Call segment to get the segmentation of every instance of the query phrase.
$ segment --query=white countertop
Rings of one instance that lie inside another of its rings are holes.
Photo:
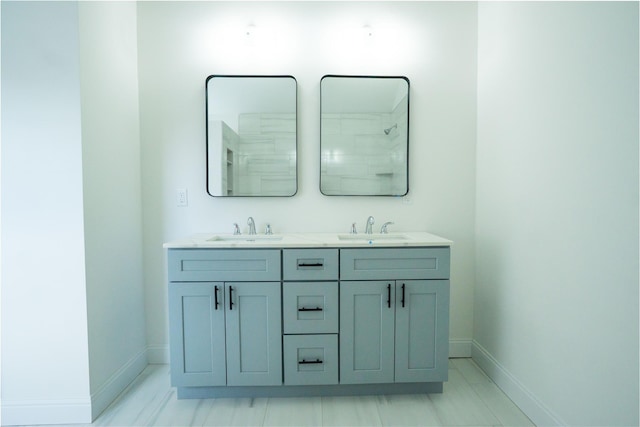
[[[344,233],[290,233],[269,235],[259,234],[255,236],[245,235],[236,236],[229,234],[203,233],[165,243],[163,247],[168,249],[207,248],[311,248],[332,247],[340,248],[357,247],[417,247],[440,246],[451,246],[453,242],[439,236],[425,232],[397,232],[399,233],[379,234],[375,233],[370,235],[362,233],[355,235]]]

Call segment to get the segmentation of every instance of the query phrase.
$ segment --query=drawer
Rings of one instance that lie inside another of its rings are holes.
[[[169,281],[176,282],[203,281],[280,281],[281,277],[280,256],[280,250],[276,249],[170,249],[168,253],[168,275]]]
[[[338,384],[338,338],[336,334],[326,334],[324,335],[285,335],[283,341],[284,381],[285,385],[303,385]]]
[[[337,333],[339,308],[338,303],[338,282],[284,282],[283,287],[283,328],[285,334],[328,333]]]
[[[431,247],[429,248],[377,248],[355,249],[340,249],[340,280],[382,280],[405,279],[449,279],[450,270],[450,247]]]
[[[283,280],[338,280],[338,249],[283,249]]]

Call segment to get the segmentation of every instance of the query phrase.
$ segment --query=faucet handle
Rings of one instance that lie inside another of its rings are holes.
[[[271,235],[273,234],[272,229],[270,224],[267,224],[265,230],[265,235]]]
[[[234,223],[233,226],[233,235],[239,235],[241,234],[239,226],[237,223]]]
[[[356,223],[354,223],[356,222],[352,223],[350,231],[350,234],[357,234]]]
[[[388,234],[388,230],[387,229],[388,225],[390,225],[395,224],[392,222],[387,222],[383,224],[380,231],[380,234]]]

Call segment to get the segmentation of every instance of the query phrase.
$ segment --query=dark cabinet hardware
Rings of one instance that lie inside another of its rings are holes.
[[[323,311],[323,308],[317,307],[313,308],[309,308],[303,307],[298,309],[299,312],[317,311]]]
[[[405,306],[405,285],[403,282],[402,287],[402,297],[401,302],[403,309]]]
[[[233,296],[232,298],[233,287],[231,286],[229,286],[229,310],[232,310],[233,308]]]
[[[219,289],[218,286],[215,286],[214,289],[214,309],[217,310],[218,310],[219,303],[218,298],[218,293]]]
[[[321,263],[299,263],[298,266],[303,268],[308,267],[321,267],[324,265]]]
[[[388,307],[389,308],[391,308],[391,284],[389,284],[387,285],[388,297],[387,301]]]
[[[297,362],[300,364],[322,364],[323,362],[323,361],[319,359],[313,360],[308,360],[302,359],[304,360]]]

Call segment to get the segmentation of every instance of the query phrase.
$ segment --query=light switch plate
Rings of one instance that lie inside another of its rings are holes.
[[[187,207],[188,205],[188,196],[187,189],[185,188],[180,188],[178,189],[177,190],[177,206],[180,207]]]

